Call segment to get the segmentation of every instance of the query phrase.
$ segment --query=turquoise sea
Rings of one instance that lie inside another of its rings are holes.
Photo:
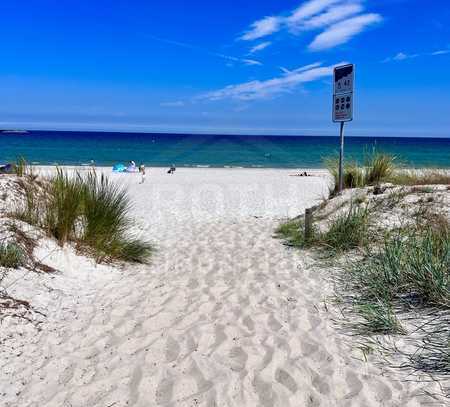
[[[73,165],[88,164],[92,160],[98,165],[110,165],[131,160],[150,166],[180,166],[239,167],[301,168],[323,168],[323,159],[338,153],[339,141],[338,137],[279,136],[196,135],[184,134],[166,134],[99,132],[31,131],[26,133],[0,132],[0,163],[12,162],[22,155],[30,162],[37,164],[48,164]],[[345,141],[345,149],[346,159],[362,161],[365,155],[373,149],[394,154],[406,167],[425,167],[450,168],[450,138],[383,138],[347,137]]]

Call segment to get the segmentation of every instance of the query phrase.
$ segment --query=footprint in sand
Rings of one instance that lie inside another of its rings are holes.
[[[180,351],[180,347],[177,341],[175,340],[170,336],[169,336],[166,343],[166,347],[165,358],[167,363],[169,363],[174,361],[178,358]]]
[[[277,369],[275,373],[275,380],[282,385],[288,389],[292,393],[296,393],[298,389],[298,388],[297,384],[293,378],[289,373],[282,369]]]
[[[246,326],[249,331],[254,331],[254,323],[251,317],[250,316],[246,316],[243,320],[243,324]]]
[[[231,369],[234,371],[242,371],[245,367],[248,357],[247,353],[240,347],[235,347],[230,350],[229,355],[230,360],[231,358]]]
[[[166,404],[170,402],[172,398],[173,389],[174,385],[173,380],[170,378],[165,378],[158,384],[155,395],[156,403],[156,404],[161,405]]]

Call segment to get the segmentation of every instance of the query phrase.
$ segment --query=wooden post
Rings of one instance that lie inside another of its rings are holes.
[[[305,229],[304,233],[305,233],[304,237],[306,242],[312,240],[313,230],[313,208],[307,208],[305,211],[305,224],[304,222]]]

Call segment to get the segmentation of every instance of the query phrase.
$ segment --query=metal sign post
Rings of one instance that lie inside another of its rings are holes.
[[[338,193],[341,193],[343,189],[343,171],[344,149],[344,126],[345,122],[353,121],[353,102],[354,80],[354,64],[342,65],[344,66],[335,67],[334,72],[333,101],[333,122],[340,122],[340,145],[339,168]]]

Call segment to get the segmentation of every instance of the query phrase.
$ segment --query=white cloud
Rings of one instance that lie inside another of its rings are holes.
[[[262,63],[258,61],[251,59],[244,59],[231,56],[219,53],[212,54],[223,59],[234,62],[242,63],[246,65],[262,65]]]
[[[431,55],[434,56],[448,54],[450,53],[450,50],[440,50],[438,51],[432,52]]]
[[[242,35],[241,40],[253,40],[267,36],[276,32],[279,30],[282,22],[282,19],[279,17],[269,16],[271,17],[266,17],[261,20],[255,22],[251,25],[251,29]]]
[[[312,82],[332,75],[334,66],[323,67],[313,64],[287,73],[283,76],[263,81],[257,80],[235,85],[231,85],[216,91],[210,92],[199,98],[213,101],[225,99],[229,99],[243,101],[248,101],[269,98],[284,93],[290,92],[303,83]]]
[[[312,69],[312,68],[316,68],[322,65],[322,63],[321,62],[318,62],[311,64],[292,70],[288,70],[287,68],[281,67],[280,68],[284,73],[285,75],[289,75],[289,74],[301,72]]]
[[[229,61],[239,63],[246,65],[263,65],[260,62],[253,60],[239,58],[231,56],[216,52],[213,52],[198,46],[182,42],[154,36],[148,36],[153,40],[174,46],[188,49],[199,52],[214,57],[220,58]],[[229,66],[229,64],[226,65]]]
[[[408,55],[402,52],[400,52],[392,58],[395,61],[402,61],[416,56],[418,55],[412,56],[414,55]]]
[[[288,24],[297,24],[302,21],[319,13],[328,7],[332,6],[337,3],[342,2],[342,0],[309,0],[303,4],[295,10],[293,12],[287,19]]]
[[[379,14],[369,13],[364,14],[364,0],[308,0],[303,2],[300,6],[291,12],[273,16],[266,17],[251,24],[250,29],[242,35],[239,39],[249,41],[266,37],[282,30],[286,30],[295,35],[309,31],[316,31],[325,28],[325,31],[318,35],[310,46],[311,50],[325,49],[340,45],[348,41],[361,32],[369,25],[381,21],[382,17]]]
[[[402,52],[397,53],[395,56],[387,58],[380,62],[384,63],[391,62],[396,61],[394,62],[399,62],[419,57],[430,56],[435,56],[448,54],[450,53],[450,49],[446,49],[448,50],[441,50],[419,54],[420,53],[413,54],[409,54]]]
[[[396,56],[386,58],[386,59],[380,62],[385,63],[394,61],[397,62],[403,61],[408,59],[412,59],[420,56],[420,54],[407,54],[403,52],[400,52],[395,55]]]
[[[347,42],[355,36],[366,29],[369,26],[378,23],[382,21],[382,17],[377,14],[366,14],[348,19],[335,24],[326,29],[326,30],[317,36],[309,46],[309,50],[316,51],[329,49]]]
[[[243,64],[250,66],[255,65],[260,66],[263,64],[260,62],[255,60],[249,59],[244,59],[241,61],[245,63]]]
[[[299,28],[302,29],[309,29],[320,28],[334,23],[354,15],[361,13],[363,9],[362,5],[357,3],[350,3],[334,7],[329,9],[329,10],[310,19],[301,24]]]
[[[264,42],[257,45],[252,48],[251,49],[249,52],[250,54],[254,54],[255,53],[263,50],[270,46],[273,43],[269,41],[265,42]]]

